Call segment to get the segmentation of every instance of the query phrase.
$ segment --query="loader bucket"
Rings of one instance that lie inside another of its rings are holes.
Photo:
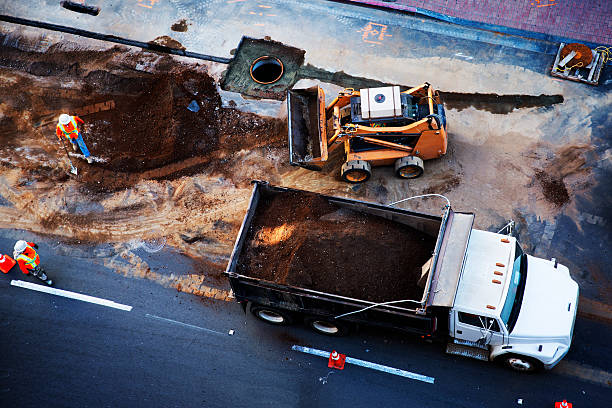
[[[288,105],[288,129],[290,160],[291,165],[299,166],[314,170],[320,170],[328,158],[325,107],[325,94],[320,87],[316,86],[306,89],[297,89],[288,91],[287,101]]]

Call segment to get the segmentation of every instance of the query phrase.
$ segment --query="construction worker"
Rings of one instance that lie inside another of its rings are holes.
[[[90,157],[90,153],[83,139],[80,131],[78,127],[77,122],[84,124],[84,121],[77,116],[71,116],[67,114],[60,114],[56,130],[56,134],[61,141],[62,135],[71,142],[74,151],[77,151],[77,146],[78,146],[88,162],[88,163],[92,163],[92,158]]]
[[[13,257],[24,274],[31,274],[51,286],[53,282],[46,274],[40,263],[40,258],[36,251],[38,247],[34,242],[27,242],[23,240],[16,241],[14,248]]]

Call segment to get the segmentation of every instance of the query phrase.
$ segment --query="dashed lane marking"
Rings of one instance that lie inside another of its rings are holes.
[[[355,365],[404,377],[432,384],[435,382],[435,378],[395,368],[350,357],[346,357],[346,363]],[[297,345],[293,345],[292,350],[327,358],[330,356],[330,352]]]
[[[122,310],[127,311],[132,311],[132,306],[117,303],[113,301],[68,291],[49,287],[19,280],[12,280],[10,285],[14,286],[50,294],[73,299],[96,304]]]
[[[189,324],[174,320],[154,315],[149,314],[145,314],[146,317],[178,325],[198,330],[220,335],[227,336],[228,334],[209,329]]]
[[[552,369],[552,372],[558,374],[574,377],[590,382],[610,388],[612,388],[612,373],[593,367],[569,360],[562,360],[557,366]]]

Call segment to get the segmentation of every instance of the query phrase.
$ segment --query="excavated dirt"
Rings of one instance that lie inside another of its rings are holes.
[[[199,172],[213,162],[217,172],[226,173],[223,158],[244,149],[285,145],[286,124],[282,121],[240,112],[231,108],[223,108],[213,79],[196,66],[174,65],[171,70],[151,73],[122,69],[108,62],[125,52],[118,47],[108,51],[27,53],[11,48],[3,50],[7,57],[1,65],[24,69],[23,73],[4,83],[0,90],[4,115],[0,118],[1,140],[4,146],[15,146],[20,141],[15,136],[23,132],[31,132],[43,137],[52,143],[57,143],[53,136],[56,116],[63,111],[80,115],[86,123],[82,130],[86,142],[93,156],[99,158],[93,166],[80,166],[78,180],[91,192],[110,192],[129,187],[143,179],[170,179]],[[52,170],[40,175],[38,179],[47,175],[58,181],[64,178],[63,172]],[[40,87],[32,87],[32,79],[43,82]],[[71,88],[64,88],[62,82],[70,80]],[[25,111],[31,112],[34,117],[21,115]],[[58,149],[59,157],[65,156],[64,150]]]
[[[585,145],[570,145],[559,150],[554,157],[545,164],[542,169],[536,169],[534,175],[535,179],[540,184],[545,199],[552,204],[558,207],[565,205],[571,200],[571,196],[566,184],[565,179],[571,176],[588,173],[591,169],[585,168],[586,160],[584,154],[592,149]]]
[[[382,218],[345,209],[319,196],[303,193],[288,193],[262,197],[248,232],[245,248],[239,260],[238,273],[280,283],[376,302],[405,299],[421,299],[423,291],[417,284],[422,266],[431,256],[436,240],[414,229]]]

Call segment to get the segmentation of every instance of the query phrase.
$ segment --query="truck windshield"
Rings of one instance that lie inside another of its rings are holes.
[[[520,311],[526,279],[527,269],[527,258],[524,254],[517,241],[512,271],[509,284],[508,293],[501,312],[501,318],[506,325],[509,333],[512,332]]]

